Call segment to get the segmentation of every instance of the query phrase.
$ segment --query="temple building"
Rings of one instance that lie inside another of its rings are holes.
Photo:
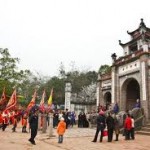
[[[131,32],[127,32],[131,38],[132,39],[128,42],[126,43],[122,43],[119,39],[119,43],[123,50],[123,56],[117,58],[117,55],[115,53],[111,56],[113,61],[112,64],[111,68],[111,72],[107,74],[103,74],[99,75],[98,80],[98,92],[97,98],[100,106],[101,105],[105,105],[109,103],[113,106],[116,102],[119,104],[120,110],[124,111],[129,110],[130,110],[135,107],[135,106],[137,99],[139,99],[141,108],[144,108],[144,112],[147,120],[150,120],[150,28],[147,27],[144,22],[142,18],[139,27],[135,30]]]

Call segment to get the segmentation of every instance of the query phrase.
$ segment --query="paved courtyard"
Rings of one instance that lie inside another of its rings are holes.
[[[5,132],[0,131],[0,140],[1,138],[0,145],[0,150],[10,150],[8,149],[15,150],[19,149],[22,150],[50,150],[48,149],[55,150],[99,150],[97,149],[106,150],[150,150],[150,136],[138,135],[134,136],[137,138],[135,140],[125,141],[123,136],[121,134],[118,142],[114,141],[112,143],[108,143],[107,141],[107,137],[104,137],[104,139],[102,143],[99,142],[95,143],[91,142],[95,133],[95,129],[78,128],[76,127],[67,129],[66,133],[64,137],[64,143],[62,144],[58,144],[57,142],[57,138],[56,129],[53,130],[53,134],[54,136],[49,138],[47,133],[43,134],[39,131],[37,136],[35,140],[36,140],[36,145],[33,145],[28,142],[30,135],[29,133],[21,133],[21,128],[17,128],[17,132],[16,133],[12,133],[11,131],[11,127],[8,127]]]

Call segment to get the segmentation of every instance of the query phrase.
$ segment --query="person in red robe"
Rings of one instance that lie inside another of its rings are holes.
[[[27,127],[27,116],[26,112],[23,116],[22,121],[22,133],[27,133],[26,129]]]
[[[3,123],[2,124],[2,131],[5,131],[6,128],[9,123],[9,118],[8,111],[4,111],[2,114]]]
[[[16,109],[13,116],[13,123],[12,121],[13,125],[12,132],[16,132],[17,122],[18,113]]]
[[[2,127],[3,120],[2,115],[2,111],[0,109],[0,130]]]

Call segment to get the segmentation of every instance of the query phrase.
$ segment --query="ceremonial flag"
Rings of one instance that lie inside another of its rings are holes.
[[[52,105],[52,101],[53,91],[53,87],[51,90],[50,96],[48,100],[48,105],[51,106]]]
[[[4,87],[3,91],[0,101],[0,105],[4,105],[3,104],[6,100],[6,96],[5,89]]]
[[[45,91],[44,89],[43,93],[40,103],[40,110],[43,111],[45,110],[44,105],[45,99],[46,93],[45,95]]]
[[[31,100],[27,107],[28,110],[32,108],[35,104],[36,97],[37,95],[36,91],[35,91]]]
[[[15,89],[12,95],[9,100],[7,105],[5,109],[5,111],[11,109],[15,107],[17,103],[17,100],[16,89]]]

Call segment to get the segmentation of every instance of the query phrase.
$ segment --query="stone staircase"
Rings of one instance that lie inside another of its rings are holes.
[[[142,127],[141,130],[137,131],[136,130],[136,134],[146,135],[150,136],[150,123],[146,124],[148,125]]]

